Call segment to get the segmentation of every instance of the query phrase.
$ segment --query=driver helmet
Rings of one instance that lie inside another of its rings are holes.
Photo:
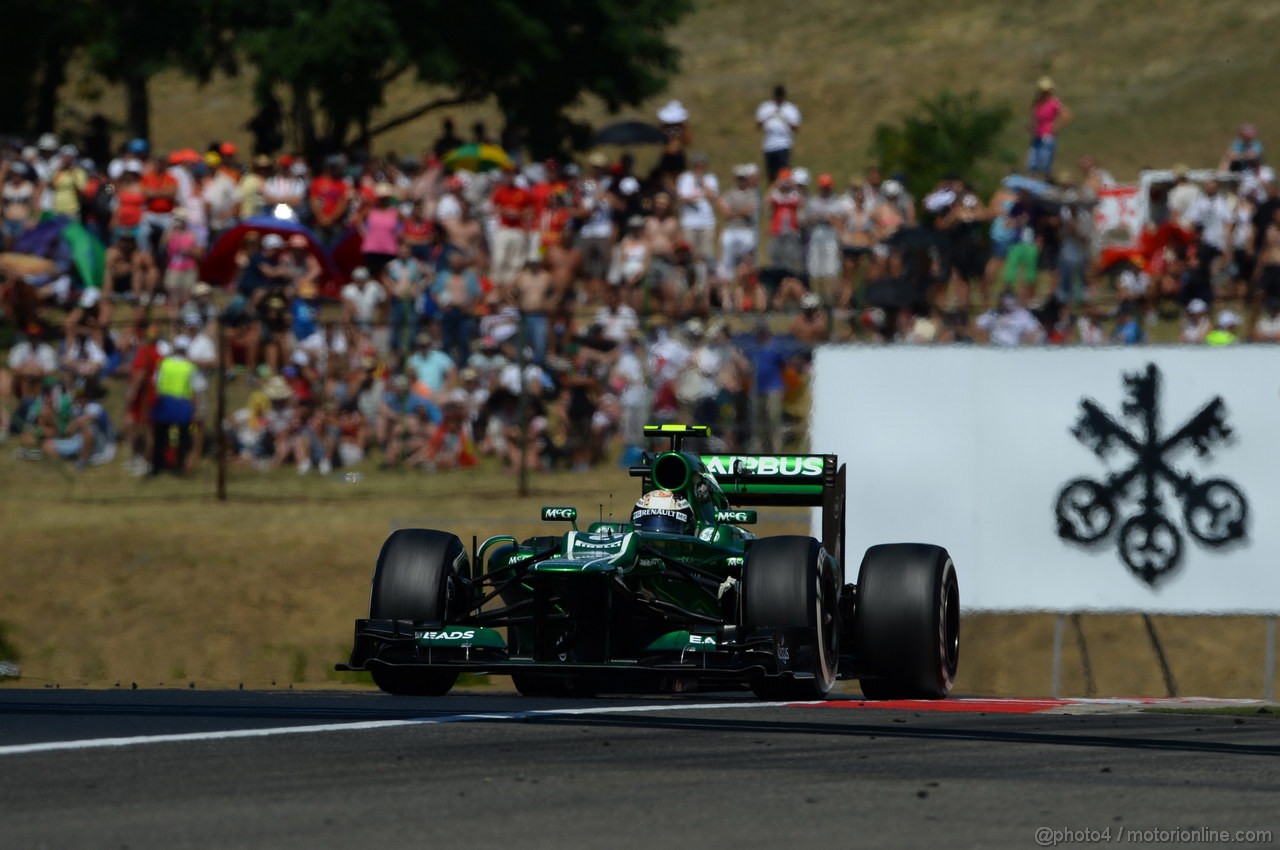
[[[655,490],[644,494],[635,504],[631,518],[632,525],[639,531],[692,535],[695,530],[695,516],[689,502],[684,498],[667,490]]]

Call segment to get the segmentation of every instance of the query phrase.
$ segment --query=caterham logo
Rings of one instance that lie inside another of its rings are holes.
[[[1115,534],[1120,559],[1130,571],[1152,587],[1179,569],[1184,555],[1183,533],[1167,513],[1167,490],[1181,511],[1183,528],[1196,540],[1207,547],[1221,547],[1246,539],[1248,507],[1243,491],[1233,482],[1224,478],[1200,479],[1174,465],[1178,453],[1190,448],[1198,458],[1207,459],[1214,448],[1229,444],[1233,434],[1222,397],[1213,398],[1176,430],[1162,435],[1160,424],[1160,370],[1151,363],[1143,371],[1122,376],[1126,394],[1118,420],[1091,399],[1081,400],[1081,415],[1070,432],[1104,461],[1120,449],[1131,459],[1104,479],[1077,478],[1065,484],[1059,493],[1055,510],[1059,538],[1092,547],[1108,539],[1123,509],[1133,509]]]

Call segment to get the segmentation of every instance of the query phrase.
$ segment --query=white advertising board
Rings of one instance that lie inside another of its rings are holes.
[[[1007,350],[971,347],[825,346],[816,351],[811,445],[814,452],[837,453],[848,466],[847,579],[854,582],[863,547],[877,542],[914,541],[944,544],[955,558],[965,609],[999,611],[1132,611],[1175,613],[1277,613],[1280,604],[1280,349],[1243,345],[1228,348],[1168,347],[1029,349]]]

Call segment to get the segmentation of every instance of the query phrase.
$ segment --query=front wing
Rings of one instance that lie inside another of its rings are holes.
[[[811,674],[793,671],[784,630],[764,630],[747,636],[736,626],[697,626],[668,633],[650,644],[646,652],[633,659],[581,661],[562,653],[547,657],[511,656],[499,630],[468,624],[440,624],[409,620],[365,619],[356,621],[354,647],[349,663],[335,666],[339,671],[365,671],[377,666],[509,675],[522,672],[555,675],[591,675],[622,682],[630,680],[638,685],[647,680],[657,689],[657,680],[698,682],[705,684],[746,684],[770,677],[811,678]],[[843,664],[841,678],[849,677]]]

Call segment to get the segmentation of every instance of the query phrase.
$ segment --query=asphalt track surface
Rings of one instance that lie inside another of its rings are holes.
[[[399,698],[373,693],[9,690],[0,688],[0,848],[547,848],[1034,847],[1052,844],[1053,831],[1112,829],[1110,845],[1169,846],[1170,841],[1135,841],[1120,830],[1180,829],[1272,830],[1272,838],[1235,846],[1275,846],[1280,837],[1280,723],[1273,719],[1139,713],[1129,706],[993,701],[959,703],[955,712],[910,705],[872,709],[850,701],[823,706],[763,705],[734,694],[568,701],[466,693],[435,699]],[[1185,846],[1218,846],[1215,842],[1182,840]]]

